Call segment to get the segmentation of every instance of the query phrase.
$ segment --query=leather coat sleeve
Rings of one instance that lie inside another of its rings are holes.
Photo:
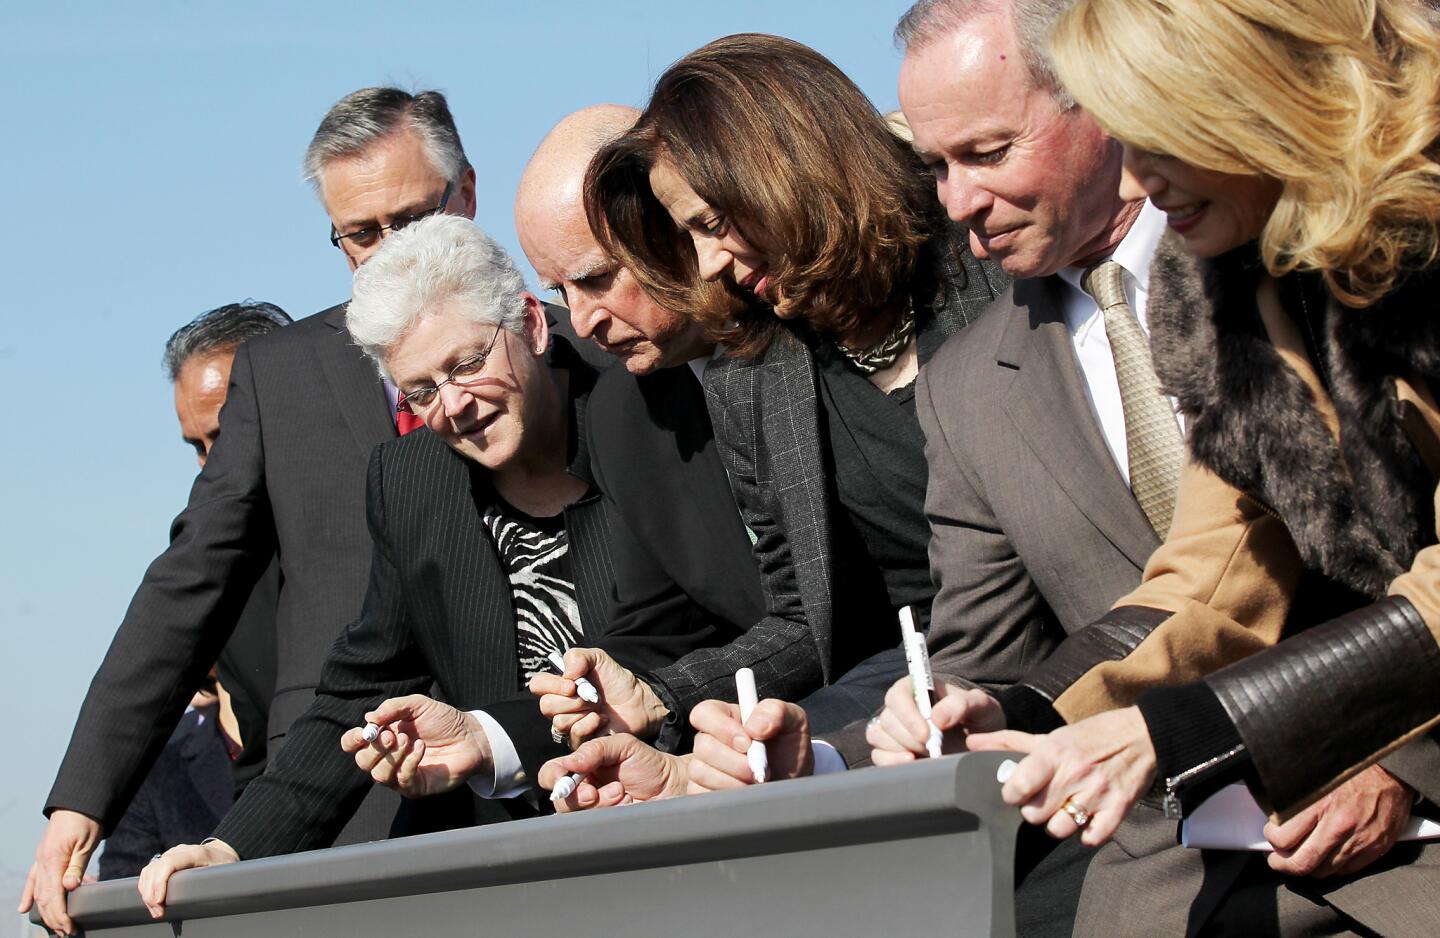
[[[1008,715],[1021,714],[1020,726],[1039,720],[1043,729],[1054,725],[1040,712],[1048,706],[1062,722],[1074,722],[1103,711],[1128,706],[1148,687],[1196,680],[1228,664],[1272,646],[1280,640],[1301,570],[1298,554],[1282,522],[1251,497],[1228,485],[1193,461],[1184,468],[1170,536],[1150,558],[1141,585],[1093,625],[1069,636],[1056,652],[1015,687],[1000,694]]]

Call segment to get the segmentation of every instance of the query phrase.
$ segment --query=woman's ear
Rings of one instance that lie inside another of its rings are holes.
[[[527,292],[522,294],[525,304],[523,332],[531,353],[537,358],[544,355],[550,345],[550,331],[545,305],[533,294]]]

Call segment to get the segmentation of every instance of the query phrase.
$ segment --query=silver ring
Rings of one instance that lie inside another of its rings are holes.
[[[1072,797],[1063,802],[1062,808],[1072,819],[1078,828],[1084,828],[1092,818],[1092,813]]]
[[[550,734],[553,741],[558,745],[566,746],[568,741],[566,735],[559,730],[552,724],[550,730]]]
[[[867,721],[866,728],[867,732],[876,729],[879,725],[881,721],[881,716],[876,716]]]

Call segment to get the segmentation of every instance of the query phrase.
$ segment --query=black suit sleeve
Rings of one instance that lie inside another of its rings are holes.
[[[276,553],[275,529],[265,484],[265,463],[252,369],[247,348],[242,345],[235,356],[227,399],[220,418],[222,433],[192,488],[188,505],[172,524],[170,547],[151,564],[87,693],[66,754],[46,804],[46,813],[62,807],[99,819],[107,830],[119,819],[178,722],[186,704],[229,637],[258,577]]]
[[[277,654],[276,613],[279,595],[279,559],[273,561],[252,592],[230,640],[220,654],[217,668],[219,681],[229,694],[240,732],[244,750],[232,765],[237,796],[249,782],[263,773],[266,764],[270,705],[275,693]]]
[[[427,692],[433,681],[431,670],[414,640],[406,612],[403,590],[386,534],[382,453],[377,447],[370,460],[367,493],[367,518],[373,541],[371,576],[360,617],[337,638],[324,667],[313,704],[294,724],[265,774],[253,782],[220,824],[214,834],[246,859],[329,846],[363,799],[372,782],[338,746],[344,731],[364,723],[363,715],[388,698]]]

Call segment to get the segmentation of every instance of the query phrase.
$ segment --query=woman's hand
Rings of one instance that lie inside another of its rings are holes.
[[[668,711],[648,685],[600,649],[572,648],[564,655],[565,671],[563,675],[541,673],[534,676],[529,683],[529,691],[539,697],[541,712],[552,721],[552,727],[557,739],[567,739],[573,749],[603,730],[616,733],[628,733],[642,739],[650,739],[657,735]],[[579,697],[575,681],[581,677],[586,677],[599,693],[600,702],[592,705]]]
[[[971,751],[1008,751],[1028,753],[1003,785],[1002,796],[1007,803],[1018,806],[1026,822],[1044,826],[1052,836],[1062,840],[1080,831],[1082,844],[1097,848],[1111,837],[1132,806],[1150,788],[1156,772],[1156,755],[1143,717],[1136,706],[1103,713],[1040,736],[1006,730],[968,736],[967,745]]]
[[[234,863],[239,861],[239,856],[228,844],[218,840],[212,840],[207,843],[196,845],[179,845],[154,858],[141,872],[138,882],[138,890],[153,919],[163,918],[169,880],[173,874],[182,870]]]

